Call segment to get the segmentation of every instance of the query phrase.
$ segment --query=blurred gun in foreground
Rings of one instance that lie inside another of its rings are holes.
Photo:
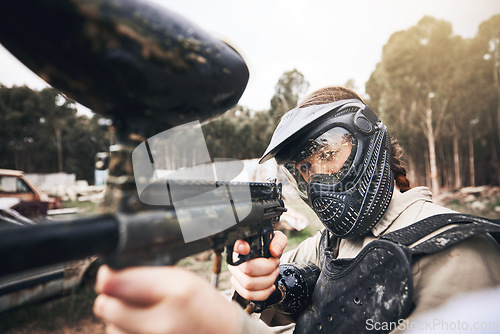
[[[259,256],[269,256],[268,247],[273,235],[272,227],[283,211],[279,185],[275,183],[213,184],[209,186],[243,187],[250,190],[251,206],[248,215],[233,226],[209,236],[185,244],[176,210],[167,204],[154,206],[141,203],[136,187],[132,158],[132,151],[148,138],[169,128],[195,120],[203,121],[221,114],[236,104],[245,89],[249,74],[245,62],[235,50],[223,42],[208,35],[199,27],[172,12],[141,1],[126,0],[28,0],[4,3],[0,12],[0,43],[38,75],[71,98],[100,114],[111,119],[116,130],[116,144],[110,147],[109,154],[99,156],[99,167],[109,170],[103,207],[108,212],[103,215],[66,222],[59,222],[32,227],[0,231],[0,276],[34,267],[99,254],[113,267],[143,264],[173,264],[180,258],[209,249],[218,249],[228,246],[229,262],[232,263],[232,246],[237,239],[246,238],[252,246],[252,253],[234,264]],[[217,212],[218,206],[201,204],[184,209],[192,219],[189,223],[202,225],[208,220],[207,211]],[[205,185],[187,181],[181,188],[188,194],[198,194]],[[233,201],[231,205],[235,215],[240,204]]]
[[[137,265],[173,265],[181,258],[211,249],[219,250],[227,247],[228,264],[238,264],[254,257],[269,257],[269,244],[273,237],[273,227],[284,210],[281,195],[280,185],[275,183],[218,183],[220,187],[230,186],[232,194],[250,189],[251,201],[251,209],[247,216],[231,227],[213,235],[185,243],[174,207],[166,206],[160,209],[145,210],[127,213],[121,212],[77,220],[54,222],[31,227],[5,229],[0,231],[0,276],[42,266],[80,259],[93,255],[100,255],[104,262],[116,268]],[[195,228],[203,228],[213,220],[219,219],[210,217],[214,212],[228,210],[223,202],[218,206],[201,204],[185,210],[193,217],[191,222]],[[247,239],[252,246],[252,253],[234,263],[232,257],[233,243],[239,239]],[[181,186],[186,192],[185,196],[191,196],[192,192],[198,193],[210,185],[187,182]],[[232,203],[232,210],[238,210],[238,203]]]
[[[2,3],[0,13],[0,43],[17,58],[45,81],[68,96],[99,114],[112,119],[117,131],[118,140],[122,143],[135,134],[147,138],[168,128],[195,120],[205,120],[224,113],[237,103],[245,88],[249,77],[248,69],[243,59],[232,47],[208,34],[198,26],[168,9],[139,0],[24,0]]]

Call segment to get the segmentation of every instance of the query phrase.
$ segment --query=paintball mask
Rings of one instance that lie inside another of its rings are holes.
[[[283,170],[287,178],[296,189],[301,197],[315,212],[324,225],[337,237],[350,238],[364,236],[378,223],[385,212],[392,196],[394,180],[390,167],[390,136],[385,126],[367,106],[357,99],[336,101],[332,103],[292,109],[284,115],[273,135],[270,143],[260,162],[264,162],[274,157]]]

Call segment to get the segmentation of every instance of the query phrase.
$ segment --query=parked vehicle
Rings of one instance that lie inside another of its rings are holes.
[[[60,200],[50,197],[41,191],[25,177],[24,172],[18,170],[0,169],[0,198],[18,198],[20,201],[14,209],[25,217],[34,218],[46,215],[48,210],[51,209],[60,208]]]
[[[78,261],[67,263],[63,265],[54,265],[5,276],[0,278],[0,312],[8,310],[25,304],[31,302],[37,301],[65,293],[84,283],[92,284],[97,269],[96,256]],[[16,198],[0,198],[0,229],[9,228],[21,228],[38,223],[30,219],[21,215],[15,210],[21,200]],[[15,256],[15,254],[10,254],[7,256]],[[50,224],[49,221],[44,224]]]

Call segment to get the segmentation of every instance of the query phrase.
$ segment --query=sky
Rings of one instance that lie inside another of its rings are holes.
[[[351,78],[355,81],[356,90],[363,95],[365,83],[381,58],[382,49],[392,33],[414,26],[423,16],[427,15],[450,22],[454,33],[465,38],[474,38],[480,23],[500,12],[500,0],[351,0],[347,1],[329,0],[151,0],[156,3],[180,14],[217,37],[229,43],[242,54],[250,70],[250,81],[239,103],[253,110],[268,110],[278,78],[286,71],[296,69],[302,73],[310,84],[309,92],[328,85],[341,85]],[[0,46],[0,83],[7,86],[24,85],[37,89],[47,87],[45,83]]]

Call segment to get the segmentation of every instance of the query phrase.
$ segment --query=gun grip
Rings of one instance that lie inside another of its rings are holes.
[[[262,257],[269,258],[271,257],[270,248],[270,244],[274,236],[274,231],[271,226],[267,226],[262,228],[261,232],[257,235],[244,239],[244,240],[248,242],[250,246],[250,250],[249,254],[245,255],[238,254],[238,258],[236,262],[233,261],[233,257],[234,243],[226,248],[226,260],[229,265],[236,266],[254,258]]]
[[[261,234],[262,247],[261,248],[261,257],[269,258],[273,256],[271,254],[270,251],[270,246],[271,242],[274,237],[274,232],[273,227],[269,226],[267,226],[262,229]]]

